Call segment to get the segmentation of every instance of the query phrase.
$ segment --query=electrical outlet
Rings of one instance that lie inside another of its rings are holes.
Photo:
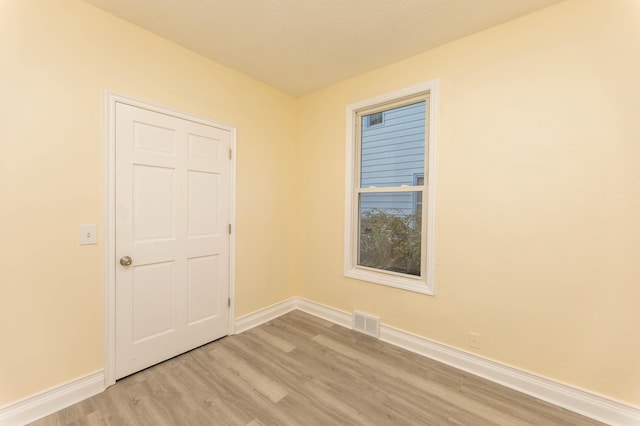
[[[472,348],[479,349],[480,347],[480,337],[479,333],[471,332],[470,331],[468,335],[469,341],[469,346]]]
[[[97,244],[97,229],[96,225],[80,225],[80,245],[90,245]]]

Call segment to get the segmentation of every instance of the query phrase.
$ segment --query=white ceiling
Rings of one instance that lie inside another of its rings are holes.
[[[302,95],[351,77],[409,57],[462,37],[562,1],[558,0],[84,0],[89,3],[214,60],[291,94]]]

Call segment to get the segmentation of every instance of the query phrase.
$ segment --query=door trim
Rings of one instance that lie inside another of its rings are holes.
[[[236,131],[235,127],[209,119],[193,115],[111,92],[105,91],[105,117],[104,184],[104,274],[104,319],[105,346],[104,361],[104,377],[105,387],[115,384],[115,323],[115,277],[116,265],[115,246],[115,115],[116,104],[121,103],[163,114],[230,131],[232,152],[230,178],[230,220],[232,232],[230,236],[229,255],[229,296],[232,302],[229,309],[229,335],[235,334],[235,232],[236,172]]]

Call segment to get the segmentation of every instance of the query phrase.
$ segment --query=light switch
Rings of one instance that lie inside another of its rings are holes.
[[[94,223],[90,225],[80,225],[80,245],[86,245],[97,244],[97,227]]]

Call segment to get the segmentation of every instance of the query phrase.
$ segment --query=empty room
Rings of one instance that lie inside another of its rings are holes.
[[[640,0],[0,0],[0,221],[2,228],[0,306],[0,425],[640,425]]]

